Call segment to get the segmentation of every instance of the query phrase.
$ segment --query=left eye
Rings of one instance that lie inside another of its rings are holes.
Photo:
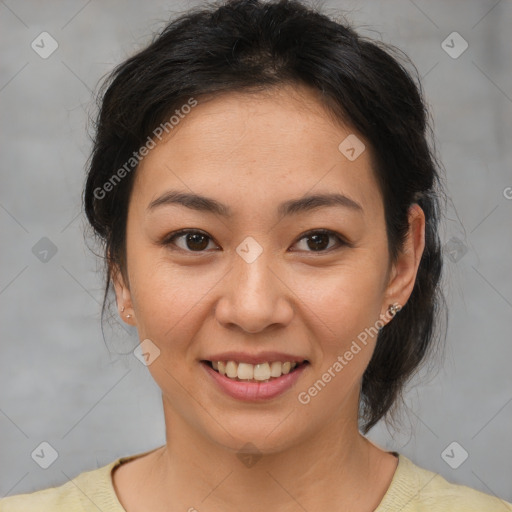
[[[336,233],[332,231],[328,230],[314,230],[316,231],[311,231],[302,236],[298,241],[309,239],[310,242],[306,242],[306,246],[313,249],[305,252],[328,252],[324,249],[332,250],[332,246],[328,247],[330,238],[335,238],[338,243],[338,247],[346,245],[345,241]]]
[[[211,237],[201,231],[193,230],[182,230],[166,238],[163,242],[164,245],[168,245],[173,244],[178,246],[182,250],[190,252],[203,252],[208,247]],[[332,248],[329,244],[329,239],[333,238],[337,240],[338,246],[349,245],[336,233],[329,230],[314,230],[305,234],[299,239],[297,243],[303,240],[307,240],[306,247],[312,250],[305,252],[326,252]],[[175,240],[184,239],[184,246],[178,245]]]

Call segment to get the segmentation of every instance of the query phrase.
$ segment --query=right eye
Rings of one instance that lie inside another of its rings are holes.
[[[201,231],[189,229],[184,229],[167,235],[163,241],[163,245],[167,246],[172,250],[176,250],[171,246],[175,245],[179,249],[186,252],[203,252],[208,245],[208,240],[213,240],[210,236]],[[182,246],[178,245],[174,240],[182,239],[183,243]]]

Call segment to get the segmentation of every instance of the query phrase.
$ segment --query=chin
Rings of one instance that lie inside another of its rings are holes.
[[[292,448],[308,437],[308,432],[301,430],[300,425],[297,421],[297,412],[281,408],[273,412],[252,411],[249,413],[241,412],[229,414],[225,411],[217,416],[211,415],[218,418],[218,422],[212,421],[210,416],[204,419],[203,427],[204,436],[223,448],[237,453],[253,452],[257,454],[276,454]]]

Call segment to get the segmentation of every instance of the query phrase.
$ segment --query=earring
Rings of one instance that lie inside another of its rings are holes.
[[[394,317],[398,311],[399,312],[401,310],[401,306],[400,305],[395,303],[396,304],[390,304],[388,308],[388,313],[392,316]]]
[[[132,315],[128,314],[127,313],[126,318],[131,318],[131,316]]]

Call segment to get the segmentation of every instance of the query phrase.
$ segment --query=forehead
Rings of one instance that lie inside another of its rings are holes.
[[[381,198],[372,168],[369,145],[349,127],[336,122],[312,90],[288,86],[259,93],[227,93],[202,101],[199,97],[198,104],[187,114],[182,116],[171,132],[142,159],[136,174],[137,200],[146,207],[167,189],[186,191],[216,198],[232,206],[234,212],[244,204],[264,206],[312,193],[336,192],[346,195],[361,204],[365,210],[378,208]],[[349,159],[339,147],[347,138],[351,142],[357,137],[365,149],[356,159]]]

